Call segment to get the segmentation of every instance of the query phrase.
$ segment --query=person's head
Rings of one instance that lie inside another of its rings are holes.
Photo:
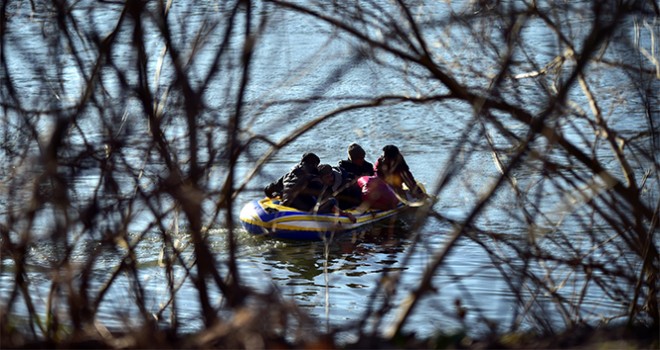
[[[314,153],[308,152],[303,155],[301,159],[301,164],[307,165],[309,166],[316,167],[318,166],[320,162],[320,158],[316,155]]]
[[[389,159],[396,159],[400,154],[399,150],[396,146],[392,145],[387,145],[382,149],[384,158]]]
[[[310,152],[303,154],[300,164],[307,172],[312,173],[316,173],[317,171],[317,166],[319,165],[320,161],[319,157],[313,153]]]
[[[318,170],[319,176],[324,184],[333,184],[334,182],[334,175],[332,167],[328,164],[322,164],[318,166]]]
[[[352,143],[348,148],[348,152],[349,160],[353,163],[357,164],[358,165],[362,165],[364,162],[366,154],[364,150],[360,145],[356,143]]]

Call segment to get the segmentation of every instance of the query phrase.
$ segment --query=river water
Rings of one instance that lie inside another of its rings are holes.
[[[361,144],[372,162],[385,144],[398,144],[417,179],[433,192],[449,169],[456,171],[453,181],[442,189],[433,210],[455,220],[463,219],[500,173],[479,131],[470,106],[450,100],[440,103],[426,104],[405,103],[350,110],[327,119],[274,154],[255,177],[248,178],[259,156],[270,149],[265,143],[255,142],[239,159],[237,185],[246,181],[246,189],[236,198],[235,217],[243,203],[262,196],[261,188],[291,168],[304,152],[313,151],[325,162],[333,164],[346,157],[346,147],[353,141]],[[252,134],[278,141],[305,123],[361,97],[392,95],[421,96],[443,91],[439,84],[419,75],[419,67],[396,70],[396,57],[379,55],[380,64],[357,54],[352,40],[315,20],[260,4],[255,8],[271,20],[258,42],[251,68],[242,127]],[[315,322],[308,327],[324,330],[347,326],[361,319],[371,305],[374,291],[386,274],[401,272],[396,305],[416,286],[436,253],[445,245],[453,229],[448,225],[431,219],[417,233],[400,229],[347,237],[329,243],[280,241],[258,238],[238,229],[238,264],[243,284],[262,292],[274,288],[308,312]],[[468,239],[460,239],[433,280],[436,291],[421,302],[406,327],[422,335],[461,328],[455,307],[457,299],[469,310],[467,319],[477,333],[493,322],[505,328],[513,321],[516,296],[482,246]],[[8,45],[5,54],[25,103],[33,103],[36,109],[51,107],[56,99],[60,105],[71,106],[81,92],[82,76],[73,62],[63,65],[66,69],[41,72],[63,83],[46,92],[29,66],[29,55],[48,55],[38,41]],[[138,212],[129,229],[133,238],[148,232],[135,251],[150,306],[156,311],[167,296],[166,281],[159,259],[163,245],[158,232],[149,232],[154,217],[147,213],[142,218]],[[444,37],[431,44],[446,48],[436,58],[448,67],[457,66],[456,76],[474,87],[484,82],[484,76],[476,72],[492,69],[467,31],[458,25],[438,30]],[[602,76],[594,83],[611,94],[604,102],[622,107],[611,109],[610,126],[622,133],[632,135],[648,127],[640,113],[634,100],[634,89],[623,86],[619,75]],[[176,1],[171,8],[171,21],[182,25],[173,31],[174,41],[191,42],[198,30],[212,28],[213,20],[227,15],[230,6],[201,2],[191,5]],[[498,192],[478,221],[485,231],[524,236],[527,226],[513,215],[516,195],[510,189]],[[562,204],[562,196],[547,188],[540,206],[562,232],[572,232],[575,245],[588,244],[580,216]],[[60,255],[47,241],[35,243],[31,251],[29,275],[34,294],[42,295],[36,309],[42,310],[51,285],[47,267]],[[132,299],[131,280],[120,277],[114,284],[98,316],[101,321],[119,326],[127,323],[138,310],[122,300]],[[25,2],[12,3],[10,29],[21,27],[26,38],[54,29],[52,18],[33,13]],[[220,120],[229,114],[225,111],[229,94],[224,86],[237,84],[238,75],[228,66],[229,73],[215,76],[204,95],[206,109]],[[88,18],[83,31],[106,33],[111,31],[120,11],[109,4],[104,7],[78,6],[78,16]],[[625,313],[626,308],[592,288],[583,297],[588,322]],[[471,2],[419,2],[414,15],[421,20],[449,19],[453,15],[469,13]],[[191,332],[203,326],[196,301],[197,293],[188,280],[179,291],[179,322]],[[535,62],[549,62],[557,53],[556,42],[543,40],[551,32],[540,22],[532,19],[525,31],[526,39],[538,43],[536,52],[530,52]],[[129,101],[117,108],[117,114],[128,118],[120,121],[138,141],[148,127],[137,104]],[[225,269],[227,229],[220,220],[210,223],[209,242],[221,270]],[[577,295],[584,281],[581,273],[549,267],[555,278],[565,281],[566,296]],[[203,78],[210,66],[210,56],[220,44],[212,41],[202,46],[189,74]],[[94,266],[100,285],[106,272],[121,262],[120,252],[102,252]],[[82,200],[95,190],[99,175],[92,171],[77,177],[72,184]],[[13,260],[3,258],[0,279],[0,301],[5,301],[13,283]],[[529,111],[542,110],[543,91],[539,86],[521,84]],[[73,260],[83,261],[101,246],[83,237],[76,246]],[[533,166],[520,168],[515,174],[518,182],[532,189],[540,175]],[[590,18],[574,17],[567,23],[576,39],[586,35]],[[210,167],[208,188],[217,192],[224,178],[224,165]],[[191,241],[184,224],[165,223],[184,248]],[[117,99],[123,97],[115,75],[105,76],[107,93]],[[148,69],[155,75],[156,61],[162,49],[157,39],[145,49],[154,57]],[[104,136],[93,116],[89,118],[87,137],[102,140]],[[580,146],[580,128],[567,122],[566,133]],[[157,159],[146,159],[139,149],[131,162],[160,164]],[[129,48],[111,53],[117,62],[131,57]],[[51,120],[44,118],[36,123],[45,134],[52,125]],[[160,78],[163,86],[172,79],[172,71],[164,68]],[[617,169],[613,155],[603,153],[603,163]],[[133,179],[119,180],[122,188],[135,187]],[[50,220],[45,217],[36,228],[46,231]],[[238,39],[229,45],[230,52],[239,52]],[[384,325],[393,321],[396,311],[385,315]],[[20,302],[14,311],[20,315],[28,312]],[[570,91],[577,102],[585,101],[578,91]],[[494,135],[494,143],[505,147],[508,143]],[[3,152],[3,161],[10,166],[15,162]],[[211,38],[220,37],[220,29],[211,29]],[[550,297],[541,293],[537,298],[550,304]],[[648,37],[641,35],[641,46],[650,45]],[[657,184],[648,189],[657,198]],[[349,330],[343,335],[348,342],[352,335]],[[219,145],[225,135],[216,135]],[[634,37],[632,22],[628,36]],[[151,186],[146,179],[139,186]],[[176,135],[176,126],[168,129]]]

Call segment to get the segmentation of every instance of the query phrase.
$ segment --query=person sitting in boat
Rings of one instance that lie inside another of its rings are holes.
[[[309,211],[313,210],[317,202],[317,197],[323,185],[318,175],[318,166],[320,162],[320,158],[313,153],[305,153],[297,165],[275,182],[271,183],[265,187],[264,191],[267,197],[272,198],[280,197],[283,205],[305,211]]]
[[[330,184],[333,196],[337,201],[337,205],[343,210],[354,208],[360,205],[362,201],[361,194],[361,190],[357,184],[357,180],[353,174],[347,172],[341,168],[332,166],[325,164],[319,165],[319,173],[323,167],[324,171],[328,172],[328,179],[330,179],[330,172],[332,175],[332,182]]]
[[[357,207],[362,204],[362,192],[361,188],[357,183],[357,179],[362,176],[370,176],[374,175],[374,168],[373,164],[365,160],[366,153],[362,147],[356,143],[351,143],[348,148],[348,159],[340,160],[337,168],[342,176],[342,188],[338,194],[339,206],[343,209],[347,209]]]
[[[377,176],[363,176],[358,178],[357,183],[361,191],[362,203],[359,209],[360,211],[365,210],[388,210],[396,208],[399,203],[399,199],[390,186],[381,178]]]
[[[280,204],[304,211],[313,211],[319,213],[336,213],[340,215],[347,216],[352,222],[356,221],[355,217],[339,208],[335,199],[332,195],[332,185],[334,182],[334,178],[331,167],[328,174],[326,167],[323,167],[323,177],[319,172],[319,168],[320,158],[313,153],[305,153],[300,162],[293,169],[276,181],[265,187],[264,191],[267,197],[272,198],[280,197],[282,201]]]
[[[397,194],[403,198],[407,198],[406,194],[409,193],[416,199],[420,199],[424,197],[424,191],[420,189],[403,156],[395,145],[386,145],[382,150],[382,155],[378,158],[374,167],[377,176],[385,181]],[[404,183],[410,192],[406,192],[403,187]]]
[[[370,176],[374,175],[374,165],[371,163],[365,160],[366,154],[364,150],[360,145],[356,143],[351,143],[348,148],[348,159],[339,161],[338,166],[345,172],[351,175],[356,179],[362,176]]]
[[[318,166],[318,171],[322,186],[321,190],[318,193],[317,202],[313,212],[324,213],[335,213],[343,216],[347,216],[352,222],[356,222],[355,218],[351,213],[345,212],[340,205],[340,201],[335,196],[341,194],[343,182],[341,172],[328,164],[322,164]]]

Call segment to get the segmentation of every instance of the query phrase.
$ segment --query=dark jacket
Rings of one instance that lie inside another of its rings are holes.
[[[296,165],[293,169],[276,181],[268,185],[264,190],[266,196],[272,198],[280,196],[282,200],[282,205],[289,206],[300,210],[311,211],[314,207],[323,189],[323,185],[319,179],[315,168],[311,168],[306,166],[302,163]]]
[[[371,163],[365,160],[362,166],[356,164],[347,159],[348,160],[340,160],[338,164],[339,168],[340,168],[345,172],[351,174],[353,178],[358,178],[362,176],[374,176],[374,165]]]
[[[362,200],[361,197],[361,189],[357,184],[357,180],[361,175],[356,175],[347,171],[343,168],[339,167],[333,167],[334,184],[332,186],[332,196],[336,198],[338,207],[343,210],[344,210],[356,207],[360,205]],[[371,171],[373,174],[373,170],[371,167]]]

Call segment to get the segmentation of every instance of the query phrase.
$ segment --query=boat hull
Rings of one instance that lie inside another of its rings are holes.
[[[240,221],[248,233],[285,239],[304,240],[320,240],[333,235],[349,233],[367,227],[383,220],[397,215],[410,208],[401,203],[395,209],[387,210],[372,210],[364,212],[349,210],[348,212],[354,215],[356,222],[351,222],[348,217],[331,214],[316,214],[281,205],[278,200],[273,200],[269,198],[251,201],[244,206],[240,213]]]

